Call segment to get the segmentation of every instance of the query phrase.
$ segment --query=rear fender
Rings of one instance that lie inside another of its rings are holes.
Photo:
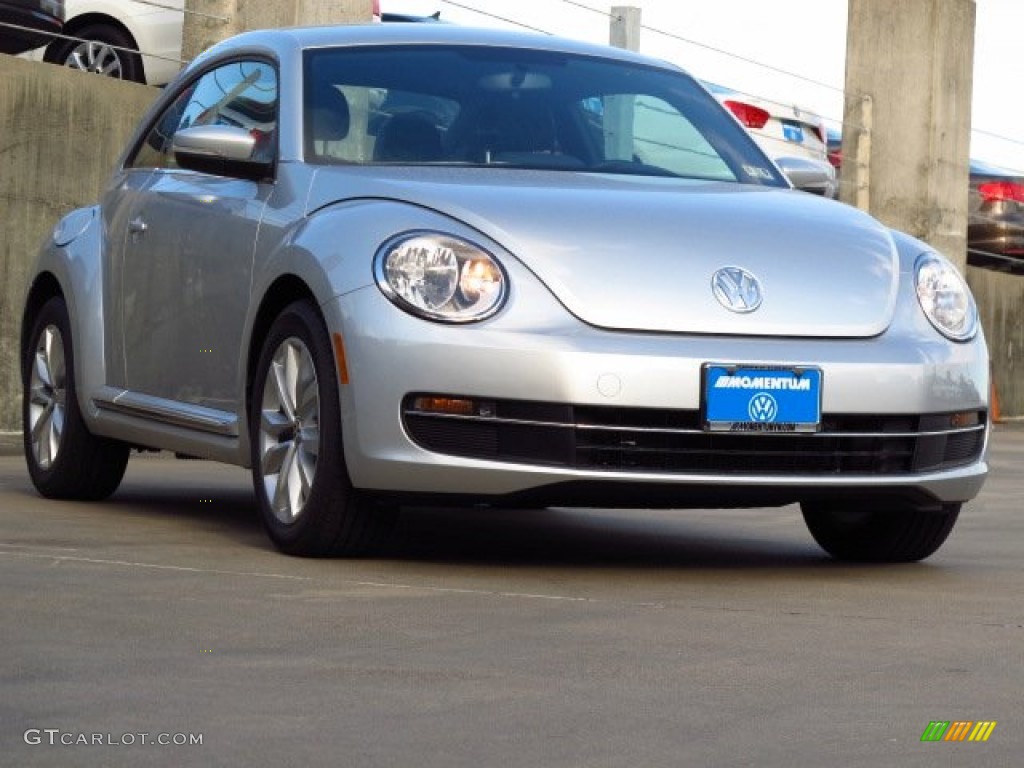
[[[74,348],[74,373],[81,411],[88,424],[99,412],[92,404],[92,394],[108,382],[105,337],[105,287],[110,277],[104,273],[102,223],[98,205],[74,210],[61,219],[42,246],[30,275],[29,289],[26,297],[22,336],[22,360],[26,352],[27,336],[32,319],[29,315],[40,299],[46,300],[42,292],[55,280],[67,305]]]

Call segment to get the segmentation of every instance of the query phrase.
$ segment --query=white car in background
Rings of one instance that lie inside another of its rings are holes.
[[[64,32],[65,39],[57,39],[49,45],[23,55],[27,58],[61,64],[85,71],[156,86],[165,86],[183,67],[181,52],[185,0],[67,0]],[[379,3],[375,0],[373,10],[374,20],[389,22],[437,22],[439,13],[428,17],[380,12]]]
[[[132,0],[66,0],[64,39],[57,39],[47,46],[28,53],[26,57],[60,64],[121,79],[159,86],[167,84],[182,67],[181,48],[184,0],[155,0],[151,2]]]
[[[836,198],[838,188],[834,167],[828,162],[827,129],[823,119],[813,112],[800,107],[739,92],[704,80],[703,85],[737,118],[763,150],[772,158],[797,186],[827,197]],[[803,174],[814,174],[820,179],[823,172],[828,179],[811,188],[801,182]]]

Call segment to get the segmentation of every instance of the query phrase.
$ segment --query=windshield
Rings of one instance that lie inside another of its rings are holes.
[[[441,164],[697,178],[784,187],[789,185],[734,119],[690,77],[677,72],[593,57],[515,48],[434,45],[319,49],[305,53],[304,117],[306,160],[313,163],[433,165]]]

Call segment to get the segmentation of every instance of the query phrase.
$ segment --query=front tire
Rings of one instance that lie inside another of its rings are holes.
[[[135,51],[136,45],[129,35],[118,27],[102,23],[86,25],[72,36],[81,40],[60,40],[50,45],[44,57],[46,61],[82,71],[95,73],[119,79],[143,83],[144,79],[141,57]]]
[[[805,522],[813,537],[824,550],[839,560],[866,562],[915,562],[929,557],[943,544],[953,529],[961,508],[961,504],[945,504],[938,508],[923,508],[906,503],[890,502],[867,508],[868,502],[862,502],[859,506],[804,502],[801,506]]]
[[[250,421],[254,486],[266,530],[276,547],[287,554],[302,556],[364,555],[379,547],[394,520],[396,512],[353,489],[344,462],[341,418],[332,347],[320,316],[309,302],[301,301],[289,305],[275,320],[264,342],[255,373]]]
[[[74,371],[74,352],[66,303],[59,295],[47,301],[36,315],[22,361],[24,453],[33,484],[44,497],[59,499],[95,500],[106,498],[116,490],[123,478],[130,451],[129,446],[118,441],[95,436],[89,432],[79,409]]]

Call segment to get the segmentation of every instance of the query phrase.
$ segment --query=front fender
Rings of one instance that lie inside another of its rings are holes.
[[[320,307],[330,333],[339,332],[345,337],[346,328],[330,324],[339,315],[324,308],[337,298],[368,288],[376,292],[373,268],[374,257],[381,246],[397,234],[415,230],[439,231],[474,242],[500,258],[514,279],[527,280],[531,277],[506,250],[482,233],[463,222],[426,207],[396,200],[373,198],[359,198],[334,203],[320,208],[299,220],[280,237],[269,237],[258,243],[254,268],[252,299],[244,333],[247,357],[240,367],[239,391],[244,393],[248,384],[247,378],[253,367],[252,357],[259,354],[262,340],[258,337],[270,323],[266,308],[279,306],[283,300],[274,294],[277,287],[287,282],[286,295],[289,301],[299,281]],[[274,230],[266,226],[264,235]]]
[[[320,209],[305,218],[262,259],[258,259],[254,285],[255,296],[262,296],[271,285],[283,275],[293,275],[305,283],[321,305],[335,298],[374,284],[373,259],[381,245],[400,233],[416,230],[432,230],[471,240],[492,251],[505,254],[505,249],[468,224],[426,207],[396,200],[354,199],[333,204]]]

